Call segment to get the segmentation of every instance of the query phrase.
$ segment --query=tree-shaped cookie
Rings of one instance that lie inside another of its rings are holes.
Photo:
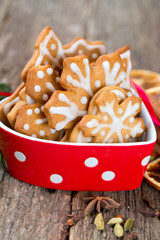
[[[111,92],[105,96],[104,92],[96,99],[96,104],[99,112],[95,115],[85,115],[79,123],[79,127],[82,131],[85,137],[93,137],[93,142],[105,143],[118,142],[129,142],[130,138],[140,137],[142,135],[146,128],[142,118],[134,118],[140,112],[141,108],[141,102],[142,102],[141,98],[133,96],[127,98],[119,105],[117,98],[114,93]]]
[[[49,99],[53,92],[57,89],[62,89],[59,83],[60,79],[58,74],[55,71],[50,65],[46,65],[44,66],[38,65],[40,66],[35,66],[30,69],[29,70],[27,75],[26,84],[26,93],[36,101],[36,102],[44,104],[42,103],[44,103]]]
[[[85,53],[89,58],[92,61],[97,59],[100,54],[106,54],[106,48],[103,42],[98,41],[92,42],[86,41],[85,39],[81,38],[75,38],[70,44],[62,46],[62,44],[60,40],[53,30],[49,27],[45,27],[41,32],[38,37],[35,44],[34,48],[35,48],[33,55],[22,71],[21,77],[24,82],[26,81],[27,72],[31,67],[39,65],[44,65],[48,64],[52,66],[53,68],[59,72],[63,71],[62,70],[63,59],[67,57],[74,56]]]
[[[18,115],[15,124],[15,130],[26,135],[39,138],[53,140],[58,140],[60,134],[61,133],[56,131],[56,130],[49,127],[47,118],[46,117],[43,112],[43,105],[36,103],[32,105],[27,105],[22,107],[18,112]]]
[[[24,68],[22,72],[21,77],[24,82],[26,81],[26,77],[29,69],[34,66],[40,65],[44,65],[48,64],[54,67],[55,70],[62,70],[62,62],[64,58],[63,50],[61,41],[60,40],[53,30],[49,27],[45,27],[41,32],[38,37],[35,44],[34,49],[35,49],[33,55],[29,61]]]

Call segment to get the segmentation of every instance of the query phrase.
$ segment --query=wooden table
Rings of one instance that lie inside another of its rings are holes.
[[[0,0],[0,81],[10,83],[14,91],[21,81],[20,76],[21,71],[33,52],[33,47],[35,40],[41,29],[47,25],[52,27],[64,43],[69,43],[75,36],[82,36],[90,40],[95,40],[100,39],[106,43],[110,52],[126,44],[130,45],[132,51],[133,63],[133,68],[138,68],[147,69],[160,72],[160,0],[132,0],[128,1],[122,0],[81,0],[77,1],[69,0],[61,1],[63,0],[39,0],[35,1],[29,0]],[[64,220],[68,214],[75,214],[84,210],[85,204],[80,198],[88,193],[84,192],[75,192],[54,190],[50,190],[30,185],[19,181],[10,176],[1,165],[0,172],[0,239],[7,240],[33,240],[49,239],[58,240],[62,239],[61,231],[63,230]],[[112,217],[119,214],[126,218],[130,217],[135,218],[134,231],[138,232],[139,239],[144,240],[156,240],[160,239],[160,223],[158,219],[145,217],[139,213],[139,209],[149,209],[142,200],[142,196],[154,202],[157,208],[160,207],[160,193],[144,181],[141,187],[135,191],[123,192],[104,192],[99,194],[112,197],[122,205],[121,210],[114,210],[103,213],[104,217],[105,223]],[[105,230],[98,232],[93,222],[96,214],[94,214],[81,220],[75,225],[68,229],[69,235],[66,239],[75,240],[110,240],[115,239],[112,228],[105,224]]]

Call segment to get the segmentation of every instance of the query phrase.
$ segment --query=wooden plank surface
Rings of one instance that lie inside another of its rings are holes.
[[[44,26],[48,25],[52,27],[65,44],[77,36],[83,36],[90,40],[95,40],[100,39],[106,43],[110,52],[121,46],[127,44],[131,46],[133,61],[133,67],[147,69],[160,72],[160,46],[159,42],[160,36],[160,30],[159,26],[160,18],[160,0],[132,0],[128,1],[124,0],[82,0],[78,1],[68,0],[38,0],[34,1],[30,0],[0,0],[0,82],[6,81],[11,84],[13,91],[21,81],[20,77],[20,73],[23,67],[32,54],[34,42],[38,34]],[[74,214],[83,211],[85,206],[81,199],[83,195],[88,195],[84,192],[54,191],[32,186],[28,184],[20,182],[12,177],[1,167],[0,172],[0,239],[8,240],[9,239],[18,240],[16,239],[33,240],[46,239],[61,240],[64,221],[68,214]],[[133,231],[138,231],[139,239],[146,240],[158,240],[160,235],[159,223],[158,219],[146,218],[139,213],[138,209],[143,208],[147,209],[142,200],[143,196],[153,201],[159,209],[160,196],[159,192],[150,186],[144,181],[142,185],[138,190],[127,192],[112,192],[98,193],[103,195],[110,196],[122,204],[122,209],[104,213],[105,223],[111,217],[117,214],[121,214],[125,217],[132,217],[136,219]],[[105,230],[101,232],[97,231],[93,223],[95,215],[80,220],[76,225],[68,229],[69,234],[68,239],[73,240],[112,240],[116,239],[113,234],[113,229],[105,225]]]

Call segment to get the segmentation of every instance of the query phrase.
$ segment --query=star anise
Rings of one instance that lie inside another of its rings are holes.
[[[86,215],[90,214],[96,207],[97,212],[99,213],[101,212],[101,208],[109,210],[110,209],[118,208],[121,205],[114,200],[108,197],[102,196],[91,196],[89,197],[85,197],[82,199],[86,202],[89,202],[87,206],[84,211],[84,212]]]

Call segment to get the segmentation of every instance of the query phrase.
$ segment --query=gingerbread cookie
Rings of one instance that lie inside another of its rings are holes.
[[[67,91],[58,91],[58,90],[53,93],[51,97],[44,106],[44,112],[47,117],[50,126],[58,131],[64,129],[68,129],[73,127],[80,119],[83,116],[87,113],[87,106],[88,102],[87,101],[87,97],[80,91],[76,93],[77,92]],[[82,101],[79,100],[82,99]],[[84,98],[81,97],[83,96]]]
[[[89,61],[89,62],[93,62],[101,55],[103,55],[107,53],[107,51],[106,47],[103,42],[99,41],[92,41],[94,42],[88,41],[86,40],[81,37],[77,37],[69,44],[63,46],[64,54],[66,58],[68,57],[72,57],[78,55],[85,55],[88,57]]]
[[[129,79],[127,78],[128,70],[130,67],[130,63],[127,62],[128,61],[130,62],[130,51],[128,47],[123,47],[125,48],[121,48],[114,53],[109,55],[105,55],[98,58],[96,62],[94,67],[90,64],[88,59],[85,55],[73,57],[64,60],[63,69],[60,81],[61,86],[68,91],[63,93],[65,95],[67,94],[68,105],[64,105],[63,101],[58,98],[59,94],[53,94],[54,96],[49,100],[45,106],[44,110],[47,117],[50,125],[58,130],[63,128],[67,129],[75,124],[77,117],[81,117],[83,116],[81,111],[86,111],[88,106],[88,102],[96,91],[102,87],[107,85],[122,85],[126,87],[129,87],[128,83]],[[75,104],[79,106],[82,102],[83,107],[75,111],[72,105]],[[109,67],[108,72],[106,70],[102,69],[107,63]],[[62,106],[65,106],[64,113],[60,112]],[[69,110],[70,117],[67,117]],[[59,120],[58,115],[62,115]],[[59,124],[58,121],[59,121],[64,123]],[[127,56],[126,59],[127,59],[125,62],[125,56]],[[66,114],[65,112],[66,108],[67,110]],[[69,104],[69,108],[67,107]],[[66,119],[66,121],[63,120]]]
[[[61,73],[62,69],[63,59],[70,56],[74,56],[78,54],[82,54],[82,51],[84,51],[88,57],[92,60],[96,60],[100,53],[101,54],[105,54],[106,52],[106,48],[104,44],[104,43],[98,41],[92,42],[86,41],[85,39],[81,38],[77,38],[73,40],[70,44],[62,46],[62,44],[60,40],[53,30],[49,27],[45,27],[41,32],[38,37],[34,46],[35,50],[32,57],[26,65],[23,70],[21,76],[22,79],[25,83],[26,79],[27,73],[30,68],[34,66],[40,65],[44,65],[48,64],[50,65],[56,70],[60,73]]]
[[[97,87],[112,86],[116,86],[114,85],[121,87],[125,89],[129,89],[129,91],[131,87],[130,84],[129,76],[132,66],[130,49],[129,46],[125,46],[116,50],[116,51],[110,54],[102,56],[99,57],[96,62],[94,67],[94,71],[96,75],[97,80],[95,83]]]
[[[61,77],[61,82],[60,80],[61,85],[70,90],[77,88],[83,89],[91,96],[101,88],[107,86],[119,86],[127,90],[129,95],[131,87],[129,79],[129,73],[131,69],[131,59],[129,47],[125,45],[125,47],[119,49],[111,54],[100,56],[97,60],[94,65],[89,63],[89,59],[85,56],[77,56],[72,58],[64,59],[63,70]]]
[[[19,92],[24,88],[24,83],[22,83],[15,91],[12,95],[5,100],[0,106],[0,119],[5,125],[10,126],[9,121],[8,123],[7,115],[18,101],[20,100],[19,96]]]
[[[127,94],[125,90],[117,86],[108,86],[106,87],[105,87],[101,89],[97,92],[94,95],[91,100],[89,106],[88,110],[88,114],[93,114],[94,116],[97,112],[97,105],[96,107],[95,102],[99,95],[103,92],[105,92],[107,95],[109,91],[110,92],[115,93],[117,97],[118,103],[120,103],[127,98]]]
[[[32,57],[31,58],[24,68],[22,72],[21,77],[24,82],[26,81],[27,74],[29,69],[34,66],[40,65],[44,65],[48,64],[52,66],[56,70],[61,71],[62,69],[62,64],[64,57],[64,55],[61,41],[60,40],[53,30],[49,27],[45,27],[41,32],[38,37],[34,46],[35,50]]]
[[[96,104],[95,106],[95,102],[99,95],[103,92],[105,92],[105,94],[108,94],[108,92],[112,92],[116,95],[118,102],[119,103],[120,103],[125,99],[127,98],[127,94],[125,90],[119,87],[115,86],[108,86],[101,89],[95,94],[94,95],[91,100],[88,109],[88,114],[92,114],[93,115],[97,114],[97,110],[98,111]],[[74,128],[72,131],[70,135],[69,141],[72,142],[79,142],[77,143],[84,142],[92,142],[92,137],[85,137],[83,133],[80,129],[79,126],[79,122]]]
[[[29,70],[27,75],[26,84],[26,93],[36,101],[36,102],[44,104],[42,103],[44,103],[49,99],[53,92],[57,89],[62,89],[59,83],[60,79],[58,74],[55,71],[50,65],[46,65],[44,66],[38,65],[40,66],[35,66],[30,69]]]
[[[54,140],[58,140],[60,133],[61,132],[56,131],[56,130],[49,127],[47,118],[46,117],[43,112],[43,105],[36,103],[37,104],[23,106],[18,112],[18,115],[15,124],[15,130],[26,135],[43,139]]]
[[[107,95],[105,92],[102,92],[95,101],[98,111],[96,115],[91,115],[89,114],[85,115],[79,123],[79,128],[83,133],[85,137],[93,137],[93,142],[100,143],[108,143],[115,142],[113,143],[122,142],[129,142],[131,138],[139,137],[143,134],[146,129],[145,125],[142,118],[134,118],[140,112],[141,108],[141,102],[142,102],[141,98],[133,96],[127,98],[119,105],[116,95],[110,91]]]
[[[8,112],[7,117],[8,120],[11,126],[14,128],[14,126],[17,116],[19,110],[22,106],[26,105],[30,105],[35,103],[35,100],[27,94],[26,93],[26,87],[24,87],[19,91],[18,96],[19,100],[16,103],[12,108],[11,111]]]

